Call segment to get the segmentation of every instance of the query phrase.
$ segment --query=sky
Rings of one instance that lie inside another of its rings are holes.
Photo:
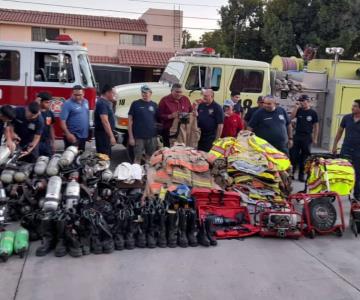
[[[193,39],[198,40],[203,33],[219,27],[218,22],[220,18],[218,11],[222,5],[226,5],[228,0],[207,0],[205,1],[177,0],[90,0],[37,0],[0,0],[0,8],[33,10],[72,13],[92,15],[99,15],[130,18],[135,19],[141,16],[148,8],[169,9],[182,9],[184,18],[183,23],[184,29],[187,29],[191,34]],[[84,7],[89,9],[81,9],[61,7],[57,7],[54,5],[64,5]],[[95,9],[110,10],[108,11],[98,11]],[[201,18],[208,18],[211,20],[205,19],[198,19]],[[49,5],[40,5],[40,3]],[[195,28],[203,28],[201,29],[193,29]]]

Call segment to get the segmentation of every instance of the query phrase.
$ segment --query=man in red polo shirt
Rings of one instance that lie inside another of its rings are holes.
[[[228,137],[237,137],[237,135],[240,131],[244,129],[244,126],[243,121],[240,116],[240,115],[234,112],[234,102],[229,99],[224,101],[224,115],[225,113],[224,124],[222,133],[221,138]]]
[[[171,89],[171,93],[161,99],[158,110],[159,112],[159,117],[162,124],[162,134],[163,142],[165,147],[170,147],[169,136],[169,131],[173,123],[173,120],[179,116],[179,113],[188,113],[192,112],[192,106],[189,98],[183,95],[182,85],[178,83],[174,83]]]

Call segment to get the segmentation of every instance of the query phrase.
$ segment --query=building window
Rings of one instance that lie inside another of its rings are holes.
[[[2,50],[0,48],[0,80],[11,80],[16,81],[20,79],[20,53],[16,51]]]
[[[235,90],[240,92],[255,93],[261,93],[262,91],[263,84],[264,72],[262,71],[243,69],[238,69],[235,73],[230,86],[230,91],[234,91]]]
[[[128,34],[120,34],[120,44],[125,45],[146,46],[146,35]]]
[[[162,42],[163,40],[163,36],[161,35],[153,35],[153,41]]]
[[[45,39],[50,40],[55,40],[58,35],[59,37],[59,29],[55,28],[48,28],[36,27],[32,27],[32,41],[45,41]]]

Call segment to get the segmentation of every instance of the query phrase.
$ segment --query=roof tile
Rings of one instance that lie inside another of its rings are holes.
[[[118,52],[119,64],[123,65],[138,66],[165,67],[169,59],[174,56],[174,52],[149,51],[145,50],[139,50],[119,49]]]
[[[124,31],[147,32],[147,25],[145,21],[140,19],[133,19],[110,17],[70,14],[24,10],[0,9],[0,22],[8,22],[19,23],[58,26],[104,29],[119,31]]]

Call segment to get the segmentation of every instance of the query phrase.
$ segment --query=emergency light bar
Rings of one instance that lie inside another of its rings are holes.
[[[57,43],[67,45],[71,45],[78,44],[78,42],[72,40],[72,38],[68,35],[64,34],[60,34],[54,39],[56,40],[51,40],[45,39],[45,42]]]
[[[178,56],[198,56],[215,57],[219,57],[219,54],[216,54],[215,49],[207,47],[203,47],[205,48],[193,48],[183,49],[179,51],[177,51],[175,55]]]

